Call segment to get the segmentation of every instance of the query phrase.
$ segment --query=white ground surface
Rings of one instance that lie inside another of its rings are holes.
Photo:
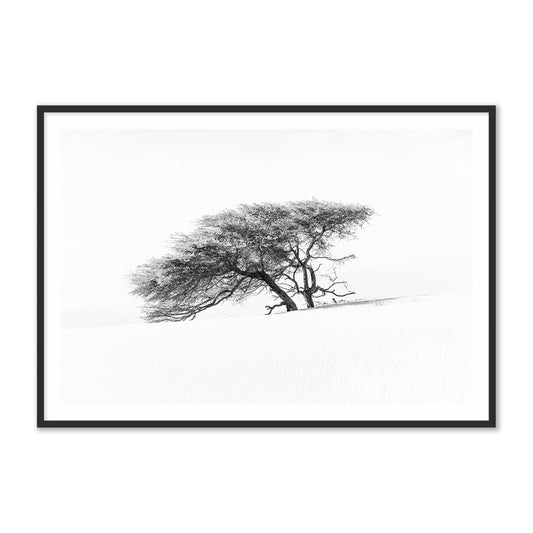
[[[463,401],[470,391],[471,371],[470,297],[457,296],[405,298],[380,304],[334,306],[271,316],[238,317],[200,320],[184,323],[149,324],[64,330],[62,338],[62,401],[69,403],[163,403],[174,404],[305,403],[414,404],[457,403]]]

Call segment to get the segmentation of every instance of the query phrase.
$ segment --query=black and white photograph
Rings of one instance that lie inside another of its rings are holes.
[[[491,425],[490,300],[490,130],[495,110],[489,107],[393,108],[320,107],[84,108],[40,107],[43,206],[43,344],[42,423],[76,423],[260,425],[426,425]]]
[[[313,0],[228,1],[23,0],[1,4],[0,214],[2,237],[0,332],[0,533],[519,533],[533,531],[530,497],[533,466],[531,319],[533,248],[529,243],[533,216],[532,4],[523,1]]]

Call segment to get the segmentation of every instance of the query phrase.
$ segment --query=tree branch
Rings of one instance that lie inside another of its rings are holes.
[[[352,254],[339,258],[334,258],[327,256],[311,256],[311,259],[322,259],[334,262],[338,262],[339,263],[356,258],[356,256]]]
[[[267,311],[266,315],[270,315],[275,308],[284,306],[285,305],[283,302],[279,302],[279,303],[272,305],[267,305],[264,307],[268,310]]]

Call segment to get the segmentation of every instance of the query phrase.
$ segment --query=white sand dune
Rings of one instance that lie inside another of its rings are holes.
[[[265,403],[310,404],[357,403],[361,404],[414,403],[425,404],[459,402],[468,394],[471,378],[470,298],[466,296],[403,298],[366,305],[340,305],[277,315],[201,320],[190,322],[63,330],[62,401],[69,403],[99,403],[236,404]]]

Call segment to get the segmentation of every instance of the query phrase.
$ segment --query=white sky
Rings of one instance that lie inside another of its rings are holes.
[[[339,253],[356,253],[357,259],[344,269],[343,275],[360,297],[387,297],[469,290],[471,283],[471,194],[472,137],[470,129],[422,130],[333,129],[321,130],[288,129],[200,130],[172,129],[63,129],[61,136],[61,297],[64,327],[128,323],[139,321],[139,301],[131,297],[127,274],[151,257],[165,254],[169,234],[190,229],[195,219],[241,203],[308,199],[313,198],[370,205],[379,214],[360,233],[359,240],[339,246]],[[248,308],[261,314],[264,301],[250,303]]]

